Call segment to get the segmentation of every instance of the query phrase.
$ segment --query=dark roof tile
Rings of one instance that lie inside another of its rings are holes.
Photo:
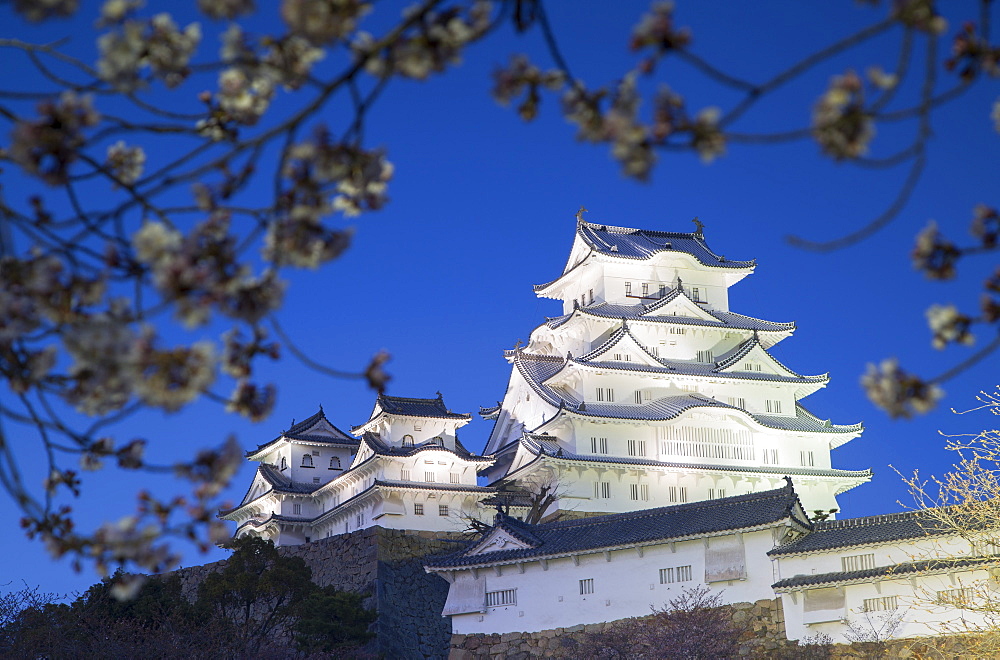
[[[790,518],[798,519],[803,515],[790,483],[779,489],[714,500],[564,521],[531,525],[498,514],[497,523],[510,530],[517,531],[521,539],[532,539],[532,548],[501,550],[471,556],[467,554],[475,543],[458,552],[428,560],[428,569],[451,568],[528,560],[542,557],[575,554],[625,546],[650,544],[688,537],[763,526]]]

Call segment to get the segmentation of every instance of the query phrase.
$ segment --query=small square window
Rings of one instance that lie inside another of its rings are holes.
[[[415,503],[414,506],[414,515],[424,515],[424,507],[422,503]]]
[[[449,506],[447,505],[439,505],[439,516],[446,517],[449,515]]]
[[[580,595],[586,595],[594,593],[594,581],[591,577],[591,579],[587,579],[579,580],[579,591]]]

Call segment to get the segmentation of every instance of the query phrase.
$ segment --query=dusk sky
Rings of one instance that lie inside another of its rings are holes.
[[[316,361],[346,370],[360,370],[380,348],[391,352],[389,394],[430,398],[439,390],[452,410],[472,413],[503,398],[510,370],[501,353],[560,310],[559,302],[535,298],[531,286],[556,278],[566,261],[580,205],[591,222],[668,231],[692,231],[698,216],[711,249],[731,259],[757,259],[757,271],[730,290],[731,309],[749,316],[797,323],[795,334],[772,350],[776,357],[799,374],[831,373],[830,385],[802,402],[813,414],[843,424],[865,421],[864,435],[834,452],[835,468],[875,470],[873,482],[839,497],[843,517],[895,512],[912,500],[890,464],[904,472],[942,473],[953,459],[938,432],[973,433],[997,423],[983,413],[956,416],[948,410],[972,408],[979,390],[993,391],[998,384],[995,355],[944,385],[947,394],[933,412],[916,420],[892,421],[868,402],[858,382],[868,363],[897,355],[904,367],[930,378],[971,354],[969,348],[932,349],[924,312],[932,303],[953,303],[970,312],[977,310],[981,282],[996,265],[991,255],[959,264],[960,279],[946,283],[929,282],[910,265],[915,234],[932,218],[957,242],[969,242],[968,226],[977,203],[998,205],[998,135],[989,114],[998,95],[997,82],[980,86],[936,112],[926,171],[912,199],[892,224],[860,244],[828,254],[791,247],[787,235],[830,240],[861,227],[891,203],[908,169],[868,170],[825,160],[812,140],[779,145],[729,145],[726,155],[706,165],[694,153],[663,152],[648,184],[624,178],[606,146],[577,143],[552,94],[543,98],[540,117],[529,125],[490,98],[490,72],[516,52],[527,52],[546,68],[551,65],[537,31],[519,37],[507,26],[469,50],[462,65],[423,83],[403,81],[390,86],[370,116],[365,143],[386,148],[395,169],[386,209],[354,218],[355,242],[343,257],[320,270],[294,272],[280,319],[285,329]],[[727,71],[758,81],[840,37],[881,18],[888,9],[839,3],[733,2],[678,2],[677,22],[693,28],[693,50]],[[285,350],[281,361],[265,367],[261,379],[279,386],[278,404],[270,418],[255,425],[226,413],[215,403],[201,402],[173,415],[147,414],[121,424],[118,438],[148,437],[152,456],[169,463],[235,433],[245,449],[269,440],[322,405],[332,423],[345,430],[367,420],[376,395],[359,381],[333,379],[308,370]],[[613,82],[638,61],[626,44],[646,2],[550,2],[550,18],[573,73],[592,86]],[[875,64],[894,67],[898,32],[823,66],[755,108],[736,131],[783,130],[808,126],[812,107],[833,75]],[[5,538],[0,585],[26,583],[59,593],[82,589],[98,579],[89,568],[75,575],[66,562],[52,562],[40,543],[24,539],[12,504],[0,516]],[[83,497],[73,503],[83,530],[130,513],[140,486],[165,494],[180,489],[173,479],[121,473],[112,469],[86,476]],[[647,89],[664,80],[693,107],[730,106],[737,97],[706,81],[685,64],[669,59],[658,68]],[[5,7],[4,33],[29,40],[51,38],[90,26],[94,15],[29,29]],[[6,427],[29,481],[41,483],[38,442],[27,428]],[[876,134],[872,155],[890,154],[915,128],[903,123]],[[476,417],[459,435],[468,448],[481,451],[493,424]],[[5,70],[22,72],[2,84],[7,90],[30,74],[22,55],[0,50]],[[242,498],[256,466],[248,462],[226,495],[234,503]],[[188,549],[185,566],[224,557],[222,551],[201,555]],[[14,165],[4,165],[3,180],[21,181]],[[960,15],[951,18],[945,44],[958,29]],[[326,121],[344,123],[334,107]],[[952,85],[951,75],[941,72],[942,88]],[[371,21],[390,8],[379,2]],[[73,36],[85,49],[89,34]],[[216,48],[210,34],[203,47]]]

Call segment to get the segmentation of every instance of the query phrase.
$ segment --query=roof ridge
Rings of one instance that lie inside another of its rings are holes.
[[[923,510],[915,510],[874,515],[823,521],[816,524],[816,531],[831,529],[839,529],[864,526],[888,522],[901,521],[917,518],[928,513]]]
[[[730,505],[747,501],[772,499],[782,495],[795,494],[789,481],[788,485],[766,491],[755,492],[715,499],[676,504],[628,512],[613,513],[570,520],[541,523],[536,526],[548,529],[598,524],[608,524],[623,520],[631,520],[652,517],[657,517],[667,510],[674,511],[683,511],[691,509],[707,509]]]

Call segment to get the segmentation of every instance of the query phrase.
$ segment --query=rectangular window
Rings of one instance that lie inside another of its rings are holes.
[[[636,390],[635,393],[635,403],[638,404],[642,404],[643,400],[643,392],[640,390]]]
[[[643,284],[642,282],[642,296],[644,297],[648,297],[649,289],[649,284],[644,282]]]
[[[585,579],[579,580],[579,591],[580,595],[586,595],[594,593],[594,581],[591,577],[591,579]]]
[[[646,441],[642,440],[628,439],[628,452],[630,456],[637,457],[644,457],[647,455],[646,446]]]
[[[486,606],[488,607],[509,606],[516,605],[516,589],[509,589],[498,591],[486,592]]]
[[[460,475],[461,474],[452,472],[449,477],[450,479],[450,483],[455,484],[459,484],[460,482]]]
[[[622,354],[620,353],[615,353],[613,357],[614,360],[617,361],[622,361]]]
[[[669,486],[667,493],[669,502],[674,503],[678,502],[678,490],[676,486]]]
[[[771,449],[763,449],[764,459],[764,463],[774,465],[778,464],[778,451],[775,447]]]
[[[694,287],[691,289],[692,295],[692,300],[696,302],[703,302],[701,296],[700,287]]]
[[[781,404],[780,400],[766,400],[766,412],[771,413],[781,413]]]
[[[405,481],[409,481],[411,480],[410,471],[409,469],[402,469],[401,472],[401,480]]]
[[[630,282],[625,282],[625,295],[627,296],[631,296],[632,292],[632,283]]]
[[[293,514],[297,515],[302,513],[302,505],[300,504],[293,504],[292,508],[293,510]]]
[[[869,612],[892,611],[898,609],[897,596],[885,596],[880,597],[864,599],[863,604],[863,612]]]
[[[666,292],[666,285],[660,283],[659,288],[659,296],[660,298],[664,297],[664,296]]]
[[[677,567],[677,581],[679,582],[692,581],[692,565],[686,565]]]
[[[590,304],[593,304],[594,300],[594,290],[590,288],[589,293],[589,300]]]
[[[646,484],[630,484],[630,498],[635,501],[648,501],[649,497],[649,486]]]
[[[311,452],[313,456],[320,456],[320,451],[316,450],[314,450]]]
[[[804,450],[800,452],[800,465],[808,467],[814,467],[814,452],[810,450]]]
[[[608,438],[603,438],[591,437],[591,452],[595,454],[608,454]]]
[[[675,569],[671,567],[672,568],[664,568],[659,570],[659,580],[660,584],[670,584],[675,582]]]
[[[449,515],[449,506],[447,505],[439,505],[439,516],[446,517]]]
[[[713,354],[711,350],[697,350],[697,361],[702,362],[708,363],[713,361]]]
[[[966,587],[967,588],[959,588],[937,591],[937,602],[943,605],[947,605],[958,608],[968,607],[974,599],[975,593],[974,589]]]
[[[842,567],[843,571],[855,571],[875,568],[875,557],[874,553],[869,553],[842,557]]]
[[[421,503],[416,503],[412,506],[414,506],[414,515],[418,515],[420,516],[424,515],[424,505]]]
[[[734,406],[741,409],[746,409],[746,402],[744,397],[728,397],[728,401],[730,405]]]
[[[598,387],[596,391],[596,400],[599,402],[614,402],[614,390],[611,388],[602,388]]]
[[[422,424],[414,424],[414,430],[417,431],[422,431]]]
[[[431,483],[435,482],[435,473],[432,471],[425,471],[425,481],[429,483]]]
[[[687,487],[679,487],[679,503],[686,503],[688,500],[688,492]]]
[[[655,357],[659,358],[660,356],[659,348],[658,346],[654,346],[652,347],[651,348],[651,352],[654,356]]]
[[[610,499],[611,495],[611,482],[596,481],[595,484],[595,498],[600,499]]]
[[[313,479],[313,483],[316,484],[320,483],[320,478],[318,477],[314,477]]]

